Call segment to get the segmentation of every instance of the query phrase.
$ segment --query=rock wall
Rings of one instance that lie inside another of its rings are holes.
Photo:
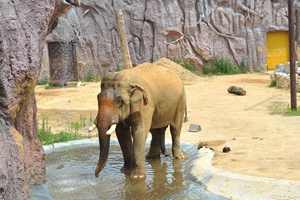
[[[178,58],[184,58],[189,59],[200,66],[208,60],[215,57],[226,57],[238,64],[243,62],[249,66],[250,70],[265,71],[265,49],[266,31],[287,30],[287,9],[286,0],[180,0],[173,1],[169,0],[104,0],[100,1],[94,0],[83,0],[80,8],[72,10],[65,18],[61,20],[49,40],[61,41],[76,41],[78,48],[78,62],[87,69],[81,72],[92,70],[100,75],[104,70],[114,70],[121,65],[120,47],[116,25],[116,12],[119,8],[124,10],[129,45],[133,64],[137,64],[149,61],[154,61],[161,57]]]
[[[34,89],[39,73],[41,65],[42,52],[46,41],[46,36],[55,26],[58,17],[71,6],[60,0],[50,0],[46,1],[34,0],[1,0],[0,5],[0,107],[0,200],[17,200],[29,198],[28,189],[30,184],[38,184],[45,181],[45,168],[44,155],[41,144],[37,137],[36,104],[35,100]]]

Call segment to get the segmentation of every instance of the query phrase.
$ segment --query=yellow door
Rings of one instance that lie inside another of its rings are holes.
[[[267,33],[267,68],[268,70],[272,70],[276,68],[276,65],[280,64],[284,64],[288,62],[289,60],[289,39],[288,32],[286,31],[279,31],[277,32],[271,32]]]

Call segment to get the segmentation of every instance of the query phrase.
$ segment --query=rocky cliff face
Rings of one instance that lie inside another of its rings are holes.
[[[134,64],[154,61],[161,57],[180,58],[189,59],[201,66],[205,62],[214,57],[226,57],[237,63],[245,62],[251,70],[265,70],[265,49],[266,31],[287,30],[287,5],[285,0],[178,0],[174,1],[168,0],[105,0],[101,1],[93,0],[83,0],[80,8],[71,11],[66,18],[62,19],[54,33],[48,40],[61,41],[77,41],[77,62],[82,75],[92,70],[99,74],[106,69],[112,70],[121,65],[120,46],[116,26],[116,11],[120,9],[124,10],[126,25],[131,56]]]
[[[45,169],[44,156],[41,144],[37,137],[36,103],[35,101],[34,88],[37,80],[41,65],[42,51],[46,41],[46,37],[53,27],[58,18],[69,6],[69,4],[65,5],[63,1],[57,0],[44,1],[36,0],[1,0],[0,5],[0,109],[0,200],[15,200],[28,199],[28,189],[30,184],[38,184],[45,181]]]

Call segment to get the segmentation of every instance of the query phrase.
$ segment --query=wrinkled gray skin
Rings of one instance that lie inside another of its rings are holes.
[[[174,158],[179,159],[184,158],[180,148],[180,133],[186,109],[186,103],[184,87],[178,75],[162,66],[146,63],[133,68],[124,70],[120,72],[110,74],[103,79],[101,85],[101,92],[98,96],[98,114],[96,120],[96,125],[98,130],[100,149],[100,154],[98,163],[94,174],[98,176],[106,163],[109,151],[110,137],[106,133],[113,124],[116,124],[116,134],[121,147],[124,159],[124,164],[123,171],[134,179],[145,178],[145,157],[144,155],[145,143],[149,130],[153,137],[147,158],[155,158],[160,156],[162,143],[164,143],[164,136],[165,130],[169,125],[172,138],[172,151]]]

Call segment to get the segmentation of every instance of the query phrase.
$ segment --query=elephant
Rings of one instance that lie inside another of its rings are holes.
[[[101,82],[101,92],[97,95],[98,105],[98,112],[95,122],[98,132],[100,151],[99,159],[95,171],[96,178],[105,166],[108,157],[110,142],[110,135],[106,133],[112,125],[116,124],[115,130],[122,152],[124,160],[123,172],[133,179],[141,179],[145,178],[145,158],[144,154],[147,135],[150,131],[152,135],[152,139],[149,152],[147,158],[155,158],[160,156],[160,152],[164,150],[164,135],[166,129],[169,125],[172,139],[172,154],[175,159],[183,159],[184,157],[180,147],[180,136],[182,125],[187,116],[186,111],[186,97],[183,82],[175,72],[160,65],[149,63],[144,63],[133,68],[125,69],[121,71],[110,73],[103,78]]]

